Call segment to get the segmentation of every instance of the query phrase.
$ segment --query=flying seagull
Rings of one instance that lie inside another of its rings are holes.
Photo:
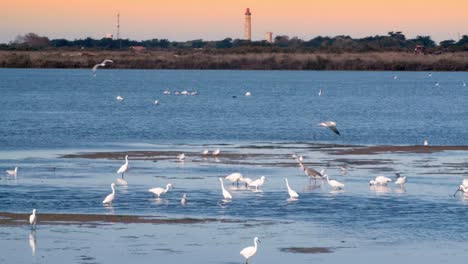
[[[321,122],[319,125],[323,127],[327,127],[328,128],[338,135],[340,135],[340,134],[336,127],[336,123],[332,121],[324,121],[326,122]]]
[[[96,64],[92,69],[94,77],[95,75],[96,77],[96,72],[98,68],[99,67],[103,66],[102,67],[106,66],[107,63],[113,63],[113,61],[108,59],[105,59],[104,61],[99,64]]]

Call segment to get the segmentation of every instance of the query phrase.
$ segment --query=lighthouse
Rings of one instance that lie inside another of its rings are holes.
[[[249,8],[247,8],[245,12],[245,16],[244,33],[244,39],[250,41],[251,39],[251,13]]]

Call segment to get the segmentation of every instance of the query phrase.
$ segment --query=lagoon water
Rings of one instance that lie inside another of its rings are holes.
[[[468,145],[468,88],[461,85],[468,80],[468,73],[433,73],[431,78],[425,72],[344,72],[100,70],[95,78],[89,70],[71,70],[1,69],[0,74],[0,170],[20,167],[18,177],[0,176],[0,212],[27,213],[36,207],[40,213],[54,213],[154,216],[161,219],[212,218],[221,221],[195,224],[78,223],[72,224],[40,223],[35,233],[31,233],[27,225],[0,225],[0,263],[101,263],[148,263],[158,261],[169,263],[243,263],[239,250],[253,243],[253,236],[259,236],[262,242],[251,263],[311,262],[332,263],[388,263],[403,262],[450,263],[466,259],[468,242],[468,201],[451,196],[467,173],[468,153],[464,151],[449,151],[433,153],[389,153],[358,155],[337,155],[335,151],[353,145],[419,145],[427,138],[431,145]],[[268,179],[261,194],[225,183],[234,198],[230,203],[223,203],[218,178],[237,171],[253,179],[265,175]],[[110,183],[118,177],[115,172],[121,164],[124,151],[154,151],[160,153],[160,158],[130,157],[130,170],[126,176],[128,187],[118,187],[113,206],[102,206],[101,201],[110,191]],[[304,155],[309,165],[315,168],[327,168],[330,177],[345,183],[345,191],[333,192],[325,182],[310,182],[290,157],[293,152]],[[403,190],[391,184],[388,188],[370,188],[367,181],[380,174],[392,177],[395,172],[401,172],[410,179]],[[122,152],[119,159],[66,158],[62,155],[103,151]],[[161,200],[156,199],[146,190],[170,182],[176,186]],[[333,252],[318,254],[292,253],[281,249],[294,247],[311,248],[328,248]],[[301,197],[298,201],[287,201],[284,176]],[[327,120],[335,120],[342,135],[338,136],[317,124]],[[202,149],[222,149],[219,159],[200,156]],[[197,96],[163,95],[163,91],[198,91]],[[177,162],[173,153],[187,154],[186,162]],[[182,193],[187,193],[189,202],[184,207],[179,203]],[[349,168],[348,174],[342,175],[339,168],[345,163]],[[126,98],[122,103],[114,99],[118,94]],[[242,96],[249,90],[253,96]],[[317,96],[321,88],[324,96]]]

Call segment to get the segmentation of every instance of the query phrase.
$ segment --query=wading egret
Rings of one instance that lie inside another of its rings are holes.
[[[288,193],[291,199],[297,199],[299,196],[297,192],[290,188],[289,184],[287,179],[286,178],[284,179],[288,190]]]
[[[37,218],[36,213],[36,209],[34,209],[33,208],[32,213],[29,217],[29,222],[32,229],[35,229],[36,228]]]
[[[386,185],[393,180],[390,179],[390,178],[383,176],[377,176],[375,179],[370,181],[369,184],[370,185]]]
[[[344,188],[344,184],[338,181],[334,180],[329,180],[329,177],[326,173],[325,175],[326,180],[327,178],[327,182],[333,189],[338,190],[342,190]]]
[[[185,154],[183,153],[182,153],[178,155],[177,156],[178,161],[183,162],[185,158]]]
[[[6,175],[13,176],[17,176],[18,167],[15,167],[14,170],[8,170],[4,171],[8,174]]]
[[[229,181],[234,184],[235,183],[237,183],[237,187],[239,184],[239,180],[240,182],[243,177],[244,176],[240,173],[237,172],[233,173],[232,173],[226,176],[225,179]]]
[[[217,150],[213,151],[212,155],[215,156],[219,155],[221,151],[219,150],[221,149],[215,149]]]
[[[128,155],[126,155],[125,158],[125,163],[120,167],[116,173],[119,174],[121,174],[122,180],[124,176],[124,174],[128,169],[129,168]]]
[[[102,203],[105,204],[111,204],[115,197],[115,183],[112,183],[111,185],[112,193],[106,196]]]
[[[255,236],[254,241],[254,246],[245,247],[245,248],[240,251],[240,254],[246,259],[246,263],[248,263],[249,258],[250,258],[256,254],[257,250],[257,243],[259,243],[260,242],[257,236],[256,238]]]
[[[262,186],[264,183],[266,179],[266,178],[267,177],[263,176],[262,175],[260,179],[257,179],[250,183],[249,186],[254,187],[255,187],[255,190],[258,191],[258,188]]]
[[[232,197],[230,193],[226,190],[224,186],[223,180],[224,179],[220,178],[219,179],[221,183],[221,186],[222,192],[224,199],[232,199]]]
[[[173,184],[169,183],[167,184],[165,189],[160,187],[152,188],[148,190],[150,192],[157,196],[159,199],[160,195],[161,195],[166,193],[172,185]]]
[[[397,176],[397,178],[395,182],[396,185],[400,185],[401,187],[407,182],[407,178],[406,176],[402,176],[398,173],[396,174]]]
[[[187,198],[185,193],[184,193],[181,199],[181,204],[185,205],[187,202]]]

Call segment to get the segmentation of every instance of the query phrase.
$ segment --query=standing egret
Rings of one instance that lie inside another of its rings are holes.
[[[36,209],[34,209],[33,208],[32,213],[29,217],[29,222],[32,229],[35,229],[36,228],[37,218],[36,213]]]
[[[155,100],[154,103],[154,105],[158,105],[159,104],[159,100]]]
[[[216,149],[216,150],[212,152],[213,157],[214,156],[218,156],[220,154],[221,150],[220,149]]]
[[[224,199],[232,199],[232,197],[230,193],[226,190],[224,186],[223,180],[224,179],[220,178],[219,179],[221,183],[221,186],[222,192]]]
[[[318,95],[318,96],[322,96],[323,92],[322,93],[322,89],[320,89]]]
[[[403,187],[403,186],[407,181],[407,177],[405,176],[400,176],[400,178],[399,176],[395,182],[395,184],[401,186],[399,187]]]
[[[290,197],[290,199],[298,199],[299,196],[297,192],[290,188],[287,178],[283,179],[285,180],[288,191],[288,193]]]
[[[187,203],[187,198],[185,193],[184,193],[181,199],[181,204],[184,205]]]
[[[185,154],[184,153],[180,153],[182,154],[177,155],[177,158],[179,162],[183,162],[185,158]]]
[[[17,176],[18,167],[15,167],[14,170],[8,170],[4,171],[8,174],[6,175],[13,176]]]
[[[246,260],[246,264],[248,263],[249,258],[255,255],[257,251],[257,243],[260,242],[257,236],[256,238],[255,236],[254,241],[254,246],[245,247],[245,248],[240,251],[240,253]]]
[[[344,188],[344,184],[338,181],[334,180],[329,180],[329,176],[326,174],[325,175],[326,180],[327,178],[327,182],[333,189],[338,190],[340,190]]]
[[[128,155],[126,155],[125,158],[125,163],[120,167],[116,173],[119,174],[121,174],[121,177],[123,180],[124,174],[128,169],[129,168]]]
[[[251,96],[251,91],[250,93],[249,91],[245,93],[245,96],[248,96],[246,97]]]
[[[328,128],[338,135],[340,135],[340,133],[337,129],[336,127],[336,123],[332,121],[327,121],[319,123],[319,126]]]
[[[226,176],[225,179],[231,182],[232,184],[237,183],[237,187],[239,184],[239,180],[240,182],[243,177],[244,176],[240,173],[237,172],[233,173],[232,173]]]
[[[98,64],[94,65],[93,69],[92,67],[93,75],[96,76],[96,72],[98,68],[98,67],[102,67],[106,66],[107,63],[113,63],[113,61],[108,59],[105,59],[104,61]]]
[[[202,151],[202,155],[208,155],[209,154],[209,150],[206,149]]]
[[[152,188],[148,190],[150,192],[154,194],[155,196],[156,194],[159,199],[160,197],[160,195],[164,194],[168,191],[171,186],[172,188],[172,184],[170,183],[167,184],[165,189],[160,187]]]
[[[455,197],[456,194],[460,191],[464,193],[464,196],[468,196],[468,179],[464,179],[462,183],[457,190],[453,195]]]
[[[424,147],[425,146],[429,146],[429,143],[427,139],[426,138],[423,142]]]
[[[375,179],[370,181],[369,184],[370,185],[386,185],[393,180],[390,179],[390,178],[383,176],[377,176]]]
[[[106,197],[103,201],[102,203],[105,204],[111,204],[115,197],[115,183],[112,183],[111,185],[112,193],[106,196]]]
[[[249,186],[254,187],[255,187],[255,191],[259,191],[259,189],[258,188],[262,186],[266,180],[266,178],[267,177],[263,176],[262,175],[260,179],[257,179],[250,183]]]

